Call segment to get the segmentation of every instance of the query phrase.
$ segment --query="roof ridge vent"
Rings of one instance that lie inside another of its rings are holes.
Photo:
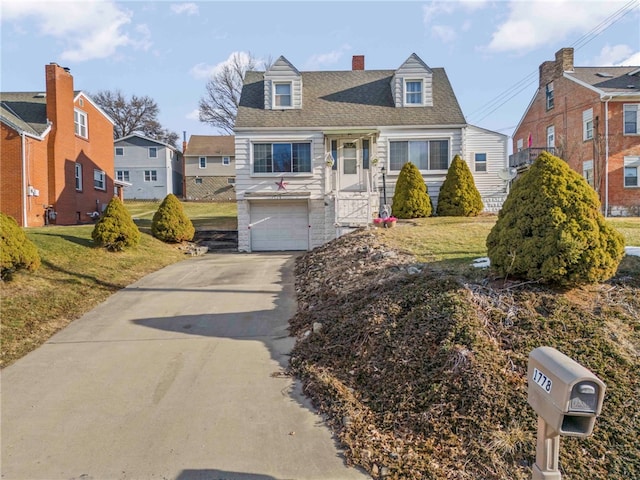
[[[606,72],[597,72],[596,75],[600,77],[607,78],[612,78],[613,76],[613,74]]]

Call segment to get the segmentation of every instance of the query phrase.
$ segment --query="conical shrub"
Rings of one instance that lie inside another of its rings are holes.
[[[600,203],[596,193],[579,174],[569,168],[566,162],[544,151],[525,174],[515,182],[486,241],[491,264],[500,274],[568,286],[599,282],[613,277],[624,254],[624,239],[620,233],[607,224],[600,210]]]
[[[462,216],[466,217],[477,216],[484,208],[481,196],[475,185],[473,176],[467,165],[458,154],[453,160],[449,168],[444,182],[439,192],[437,208],[437,215],[442,216]]]
[[[98,246],[103,247],[110,251],[121,251],[129,247],[134,247],[138,245],[141,237],[140,232],[123,203],[117,197],[113,197],[108,204],[105,210],[96,224],[92,232],[92,237],[94,241]]]
[[[192,240],[195,233],[195,229],[191,221],[185,214],[181,203],[177,197],[173,194],[169,194],[165,198],[154,215],[151,227],[152,235],[157,238],[165,242],[174,243]]]
[[[18,224],[14,218],[1,212],[0,214],[0,278],[3,280],[10,280],[12,276],[16,271],[24,269],[24,270],[33,271],[37,270],[41,263],[40,255],[34,243],[28,239],[24,231]]]
[[[431,200],[428,194],[427,186],[418,168],[412,162],[406,162],[402,168],[398,177],[394,193],[392,207],[392,214],[398,218],[405,219],[429,217],[432,213],[432,207]]]

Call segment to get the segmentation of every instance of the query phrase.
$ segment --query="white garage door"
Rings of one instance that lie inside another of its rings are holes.
[[[251,251],[267,251],[308,250],[309,220],[307,202],[276,201],[278,202],[252,202],[250,206],[251,224]]]

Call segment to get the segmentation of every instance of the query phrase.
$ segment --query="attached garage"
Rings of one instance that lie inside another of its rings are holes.
[[[250,238],[252,251],[266,251],[309,250],[309,210],[307,201],[297,201],[280,200],[276,201],[250,201]]]

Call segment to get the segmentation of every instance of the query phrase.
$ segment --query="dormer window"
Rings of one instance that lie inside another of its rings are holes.
[[[405,105],[423,105],[423,84],[422,80],[406,80],[405,83]]]
[[[292,87],[291,83],[274,83],[274,108],[288,108],[292,106],[292,97],[291,93]]]

